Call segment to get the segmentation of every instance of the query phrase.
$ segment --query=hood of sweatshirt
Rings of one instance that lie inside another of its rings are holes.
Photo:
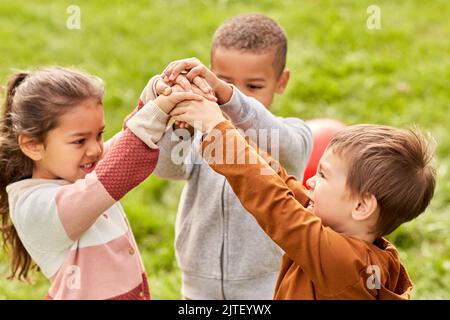
[[[377,254],[372,261],[382,260],[379,265],[383,266],[382,274],[387,277],[380,286],[378,290],[378,298],[383,300],[387,299],[390,300],[395,299],[409,299],[411,292],[413,288],[413,284],[405,268],[400,261],[398,252],[394,246],[390,242],[383,238],[378,238],[373,244],[384,252],[384,254]],[[374,267],[373,271],[375,275],[377,270]]]

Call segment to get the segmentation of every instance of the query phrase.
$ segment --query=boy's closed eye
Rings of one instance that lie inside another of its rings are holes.
[[[259,90],[264,88],[264,86],[260,84],[248,84],[246,85],[249,90]]]
[[[321,178],[326,178],[323,172],[324,171],[319,170],[317,173],[317,175]]]
[[[317,169],[317,176],[321,178],[326,179],[323,169],[321,164],[320,163]]]

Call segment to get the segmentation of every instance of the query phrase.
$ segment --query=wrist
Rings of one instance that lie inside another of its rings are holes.
[[[208,133],[212,130],[220,123],[226,120],[224,117],[220,117],[212,120],[205,124],[202,131],[204,132],[202,133]]]
[[[231,98],[232,96],[233,90],[231,86],[226,82],[220,79],[219,79],[217,83],[213,88],[217,98],[217,102],[219,105],[227,103]]]
[[[153,101],[161,110],[167,114],[171,113],[170,112],[173,108],[173,106],[164,95],[160,95],[162,96],[159,96],[155,99]]]

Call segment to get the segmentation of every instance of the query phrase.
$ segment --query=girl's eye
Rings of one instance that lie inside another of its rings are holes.
[[[104,131],[102,131],[98,133],[97,137],[98,139],[102,138],[102,137],[104,133]]]
[[[85,139],[79,139],[81,140],[77,140],[71,143],[75,144],[79,144],[80,145],[84,143],[85,141]]]
[[[318,176],[322,178],[326,178],[325,177],[322,171],[318,171]]]

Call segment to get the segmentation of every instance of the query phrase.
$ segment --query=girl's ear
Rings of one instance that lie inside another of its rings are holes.
[[[377,200],[373,194],[367,193],[366,193],[358,199],[358,200],[355,204],[355,206],[352,211],[352,218],[357,221],[361,221],[366,220],[373,216],[378,212],[378,205]]]
[[[35,139],[28,135],[24,134],[20,134],[18,138],[19,147],[24,154],[34,161],[38,161],[42,159],[44,148],[44,147],[43,143],[38,143]]]
[[[275,93],[281,94],[284,92],[290,77],[290,70],[286,69],[285,69],[281,75],[278,81]]]

